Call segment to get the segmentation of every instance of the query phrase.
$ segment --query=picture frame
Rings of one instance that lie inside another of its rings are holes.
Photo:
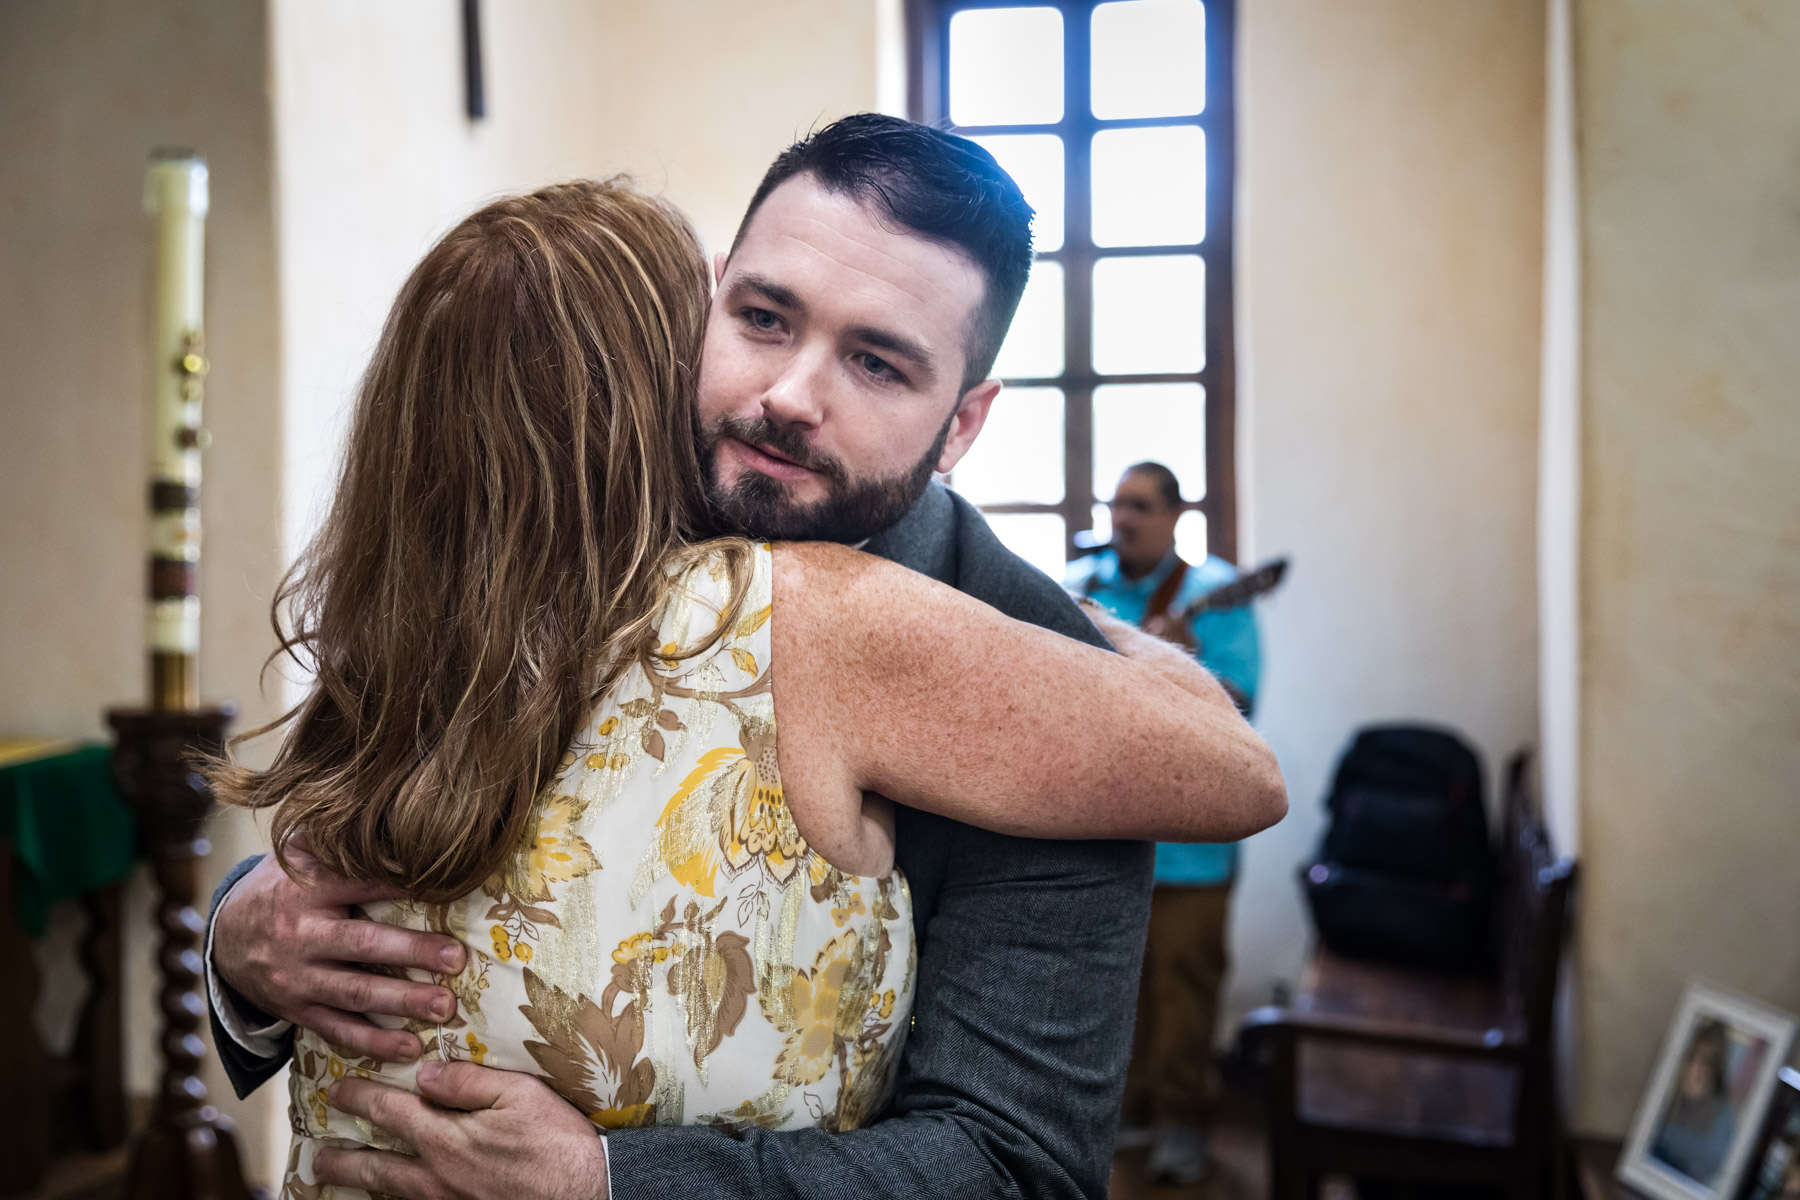
[[[1785,1066],[1780,1072],[1760,1132],[1748,1161],[1740,1194],[1741,1200],[1800,1200],[1800,1072]]]
[[[1736,1200],[1748,1164],[1764,1129],[1764,1116],[1796,1035],[1795,1016],[1702,980],[1691,981],[1666,1036],[1648,1087],[1641,1101],[1617,1170],[1618,1179],[1654,1200]]]

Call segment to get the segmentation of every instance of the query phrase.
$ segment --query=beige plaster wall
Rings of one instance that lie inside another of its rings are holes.
[[[275,551],[281,442],[270,114],[264,72],[267,27],[261,6],[202,0],[15,0],[0,6],[0,262],[0,526],[0,731],[31,735],[101,737],[106,706],[144,700],[143,597],[146,552],[148,239],[142,201],[145,163],[156,145],[192,146],[209,158],[211,195],[206,272],[209,376],[205,420],[217,439],[205,462],[202,697],[236,700],[247,723],[269,715],[256,681],[267,646],[267,602],[282,564]],[[142,880],[134,886],[127,967],[129,1086],[141,1094],[154,1088],[153,939]],[[210,877],[255,842],[249,821],[238,816],[216,824]],[[240,1107],[216,1073],[209,1078],[215,1100],[243,1120],[254,1160],[265,1158],[262,1114]],[[67,964],[69,940],[52,938],[51,962]],[[67,967],[49,972],[47,989],[67,983]]]
[[[891,0],[785,0],[779,5],[749,5],[730,0],[609,0],[601,54],[608,168],[629,170],[648,184],[665,184],[668,196],[687,210],[710,247],[727,249],[748,198],[774,155],[800,135],[851,112],[904,105],[904,57],[896,68],[894,46],[903,46],[898,5]]]
[[[269,549],[277,503],[271,484],[280,449],[273,389],[278,364],[269,116],[262,62],[266,26],[257,7],[182,0],[147,6],[112,0],[22,0],[0,7],[0,192],[6,227],[0,245],[0,395],[7,433],[0,441],[0,492],[8,568],[0,577],[0,675],[0,728],[22,734],[100,734],[104,705],[144,699],[142,588],[146,554],[148,231],[142,207],[144,169],[153,146],[193,146],[209,158],[211,189],[206,282],[209,356],[205,422],[217,441],[205,461],[202,692],[250,703],[266,636],[266,594],[278,567]]]
[[[1537,738],[1535,519],[1542,260],[1544,32],[1542,5],[1506,0],[1357,0],[1242,0],[1240,7],[1240,446],[1249,556],[1292,555],[1294,566],[1283,591],[1262,610],[1266,668],[1258,724],[1278,754],[1291,791],[1290,817],[1248,844],[1234,915],[1234,969],[1227,1016],[1269,999],[1273,984],[1297,975],[1311,932],[1294,872],[1316,849],[1329,772],[1355,726],[1377,720],[1431,718],[1463,730],[1487,756],[1491,783],[1505,754]]]
[[[1685,981],[1694,973],[1800,1011],[1800,791],[1800,225],[1800,9],[1785,0],[1577,0],[1575,30],[1583,253],[1583,455],[1581,840],[1585,857],[1580,944],[1582,1127],[1618,1133],[1627,1122]]]

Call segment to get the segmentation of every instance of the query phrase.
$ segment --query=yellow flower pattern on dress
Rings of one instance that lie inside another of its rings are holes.
[[[769,645],[773,614],[769,548],[761,546],[740,614],[721,642],[697,652],[729,598],[730,570],[716,554],[688,568],[662,617],[654,653],[628,671],[582,722],[554,778],[542,789],[511,856],[480,889],[448,905],[405,902],[367,906],[370,918],[456,936],[469,948],[467,967],[457,975],[403,972],[447,987],[458,997],[457,1015],[444,1023],[375,1019],[419,1035],[427,1056],[533,1073],[605,1130],[660,1122],[706,1124],[729,1131],[815,1126],[846,1131],[874,1119],[889,1095],[910,1013],[915,962],[910,901],[903,877],[865,878],[839,872],[808,846],[787,806],[781,783]],[[316,1183],[311,1158],[321,1146],[359,1144],[406,1150],[382,1131],[327,1107],[329,1085],[347,1073],[413,1089],[417,1065],[357,1060],[302,1030],[289,1076],[295,1141],[281,1200],[360,1200],[363,1194]]]
[[[864,953],[860,937],[848,932],[822,948],[811,970],[794,969],[790,984],[791,1014],[780,1025],[789,1033],[776,1067],[791,1085],[802,1086],[820,1081],[840,1055],[847,1032],[852,1038],[860,1028],[860,1021],[850,1030],[843,1029],[846,1008],[856,1018],[867,1005],[865,996],[856,989],[858,971]]]
[[[498,901],[519,904],[540,904],[552,900],[552,888],[598,869],[601,864],[591,847],[577,830],[588,803],[571,794],[558,794],[547,803],[539,802],[522,832],[520,852],[515,853],[512,862],[483,886],[483,892]]]
[[[657,821],[659,837],[648,850],[638,878],[647,886],[660,867],[704,896],[714,896],[720,871],[734,878],[751,868],[760,868],[772,885],[786,886],[800,870],[807,869],[810,883],[822,876],[826,864],[817,855],[811,855],[786,806],[774,753],[773,728],[751,717],[740,728],[743,745],[709,750],[679,787]]]

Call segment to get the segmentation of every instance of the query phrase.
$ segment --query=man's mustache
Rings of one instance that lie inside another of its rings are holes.
[[[723,438],[728,437],[771,451],[776,455],[840,483],[848,480],[848,471],[838,459],[817,450],[808,443],[803,432],[797,427],[781,424],[766,416],[754,419],[725,415],[716,419],[708,429],[709,449],[717,446]]]

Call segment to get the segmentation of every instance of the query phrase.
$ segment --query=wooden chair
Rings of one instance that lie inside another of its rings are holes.
[[[1313,956],[1297,1001],[1289,1008],[1262,1008],[1249,1014],[1240,1033],[1245,1056],[1267,1069],[1271,1195],[1278,1200],[1312,1200],[1326,1171],[1398,1183],[1495,1186],[1518,1200],[1552,1195],[1558,1149],[1553,1011],[1576,866],[1571,859],[1555,857],[1524,783],[1526,756],[1512,761],[1504,826],[1497,969],[1490,977],[1450,976],[1345,958],[1320,948]]]

